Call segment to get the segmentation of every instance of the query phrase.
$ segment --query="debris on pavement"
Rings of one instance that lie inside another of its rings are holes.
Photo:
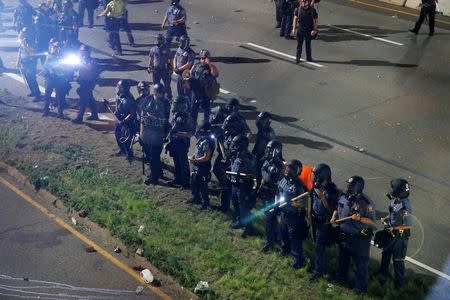
[[[92,246],[87,246],[85,249],[86,252],[89,253],[96,252],[95,248]]]
[[[209,289],[209,285],[208,282],[204,281],[199,281],[201,282],[198,282],[194,290],[194,293],[203,292],[207,291]]]

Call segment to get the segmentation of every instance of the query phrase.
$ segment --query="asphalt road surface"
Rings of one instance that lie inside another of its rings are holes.
[[[325,162],[332,166],[334,181],[342,188],[346,178],[357,174],[366,178],[366,191],[374,202],[380,217],[386,214],[388,202],[385,196],[391,179],[398,177],[406,178],[411,184],[415,228],[408,252],[409,256],[431,267],[448,273],[449,262],[450,158],[450,104],[449,100],[450,66],[450,18],[442,18],[438,21],[435,36],[429,38],[426,23],[418,36],[408,33],[416,19],[417,12],[366,0],[369,5],[345,0],[323,0],[318,7],[320,30],[319,39],[313,42],[313,56],[315,64],[294,64],[296,42],[280,38],[278,29],[274,29],[274,6],[266,0],[198,0],[181,2],[187,10],[189,31],[194,50],[209,49],[220,72],[219,80],[223,89],[219,103],[236,95],[241,101],[243,112],[252,127],[259,110],[273,113],[273,125],[279,138],[284,144],[285,158],[297,158],[309,165]],[[95,93],[97,99],[114,97],[114,84],[120,79],[151,80],[145,70],[148,50],[152,46],[168,3],[160,1],[130,0],[128,5],[131,27],[138,47],[124,46],[124,56],[114,60],[105,42],[106,34],[101,28],[101,18],[93,29],[81,28],[80,41],[94,47],[94,57],[99,58],[104,68]],[[7,68],[14,68],[17,46],[16,35],[11,30],[0,34],[0,53]],[[22,85],[6,75],[0,78],[0,87],[7,86],[19,95],[25,94]],[[126,35],[121,33],[122,44],[126,44]],[[6,6],[12,7],[14,1],[6,0]],[[4,17],[8,22],[10,14]]]
[[[135,289],[142,284],[137,281],[97,252],[89,253],[85,251],[86,244],[39,210],[28,203],[6,185],[13,181],[4,174],[0,174],[0,192],[1,198],[0,209],[0,299],[17,299],[24,298],[49,299],[164,299],[146,289],[138,296]],[[34,195],[30,194],[36,203],[40,203],[38,198]],[[6,184],[2,180],[9,180]]]

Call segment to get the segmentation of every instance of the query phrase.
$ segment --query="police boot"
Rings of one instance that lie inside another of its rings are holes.
[[[83,120],[79,118],[75,118],[77,119],[73,119],[72,122],[74,124],[83,124]]]
[[[92,114],[92,115],[86,118],[86,119],[91,121],[98,120],[99,120],[99,118],[97,114]]]
[[[267,253],[273,249],[273,245],[271,244],[266,243],[261,250],[261,252],[266,253]]]
[[[305,263],[301,261],[297,260],[294,260],[294,261],[291,266],[295,269],[299,269],[305,266]]]

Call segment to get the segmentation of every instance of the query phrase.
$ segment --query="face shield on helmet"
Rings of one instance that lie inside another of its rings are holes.
[[[409,183],[406,180],[402,179],[395,179],[390,182],[390,190],[387,196],[391,199],[397,198],[404,199],[409,197],[410,191]]]
[[[243,135],[238,135],[234,137],[231,144],[231,151],[236,153],[240,153],[247,150],[249,145],[249,141],[247,137]]]
[[[179,47],[182,49],[187,49],[190,45],[190,38],[186,35],[184,35],[180,37],[179,42]]]
[[[347,189],[346,193],[349,195],[355,195],[360,194],[363,192],[364,186],[364,180],[362,177],[358,176],[351,176],[347,181]]]
[[[117,95],[121,95],[128,94],[130,90],[130,83],[129,81],[125,79],[126,80],[121,80],[117,83],[116,87],[116,91]]]
[[[161,100],[163,99],[164,95],[165,88],[164,87],[162,84],[158,83],[159,84],[155,84],[153,88],[153,93],[156,99]]]
[[[178,96],[175,100],[172,105],[172,111],[173,113],[182,112],[187,112],[188,110],[188,106],[187,99],[183,96]]]
[[[256,124],[257,128],[261,129],[268,128],[270,125],[270,121],[271,116],[270,113],[266,112],[263,112],[259,113],[256,119]]]
[[[285,171],[285,176],[290,179],[294,179],[298,177],[300,174],[302,170],[302,163],[298,160],[291,160],[287,165]]]
[[[150,90],[149,85],[148,83],[144,81],[140,81],[137,86],[137,90],[139,95],[148,95],[150,94]]]
[[[202,123],[197,127],[195,134],[195,136],[198,140],[199,139],[205,136],[210,133],[211,128],[211,124],[208,122],[206,121]]]
[[[266,158],[268,159],[272,159],[277,158],[282,159],[282,143],[276,140],[270,140],[266,147]]]
[[[329,166],[325,164],[319,164],[314,167],[313,172],[314,178],[313,183],[314,181],[314,188],[319,189],[323,188],[326,184],[326,183],[331,181],[331,170]]]
[[[158,46],[159,47],[163,46],[165,43],[165,38],[162,34],[158,34],[156,38],[156,42]]]

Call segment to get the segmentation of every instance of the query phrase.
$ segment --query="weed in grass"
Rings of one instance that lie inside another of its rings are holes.
[[[24,128],[19,128],[12,126],[1,125],[0,128],[0,158],[6,158],[10,153],[16,149],[22,139],[26,136],[27,132]]]
[[[55,150],[55,153],[63,155],[65,157],[70,160],[75,160],[81,156],[83,152],[83,148],[81,145],[77,144],[69,144]]]

